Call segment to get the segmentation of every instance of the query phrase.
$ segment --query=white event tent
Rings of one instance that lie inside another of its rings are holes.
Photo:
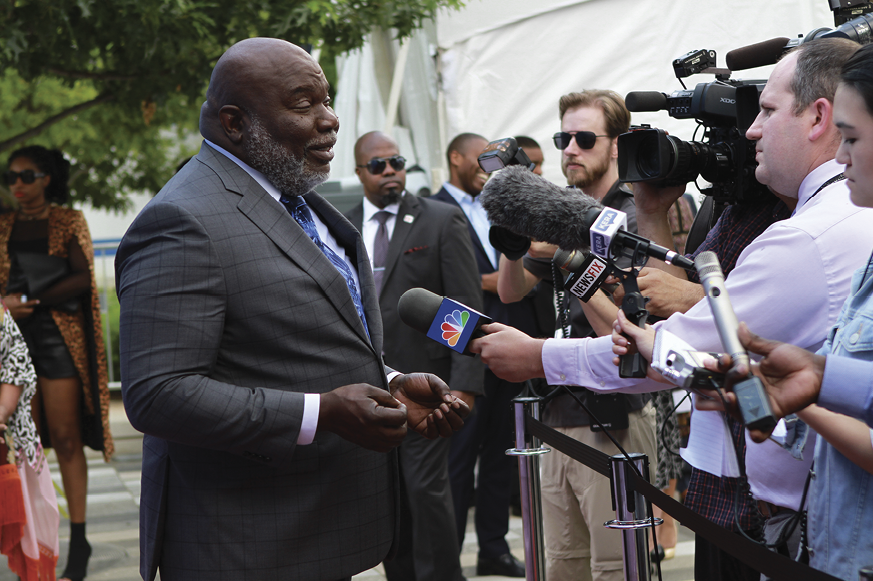
[[[683,88],[673,73],[672,60],[691,51],[704,48],[717,51],[717,67],[725,67],[725,56],[730,50],[775,37],[792,37],[835,24],[827,0],[538,0],[468,0],[466,7],[458,11],[444,10],[402,46],[386,32],[375,31],[363,48],[339,58],[336,106],[341,125],[331,179],[321,190],[342,210],[360,199],[360,188],[354,173],[353,143],[359,135],[372,130],[390,130],[399,143],[401,154],[426,172],[408,174],[408,188],[414,192],[425,186],[435,191],[447,176],[445,149],[451,138],[462,132],[477,132],[490,140],[523,133],[537,139],[545,150],[545,177],[561,184],[560,153],[552,144],[551,135],[560,130],[556,103],[562,94],[586,88],[609,88],[623,95],[636,90],[653,90],[669,93]],[[665,112],[633,114],[633,124],[648,123],[686,140],[694,138],[695,121],[671,119]],[[772,66],[732,74],[737,79],[766,79]],[[688,88],[714,80],[714,76],[699,74],[683,79]]]

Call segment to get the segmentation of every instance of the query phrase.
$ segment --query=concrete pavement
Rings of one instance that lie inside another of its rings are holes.
[[[110,464],[104,463],[99,453],[86,449],[89,466],[88,515],[87,534],[93,550],[89,566],[88,581],[137,581],[141,579],[139,573],[139,549],[138,516],[140,489],[142,436],[131,427],[117,393],[114,393],[110,410],[110,421],[116,447],[116,455]],[[693,579],[693,534],[680,526],[679,542],[675,559],[663,562],[662,568],[664,581],[685,581]],[[509,578],[495,576],[477,577],[475,569],[478,548],[471,514],[461,558],[465,574],[469,580],[495,580]],[[524,559],[522,523],[520,517],[511,517],[508,540],[513,554],[520,559]],[[70,523],[63,517],[60,528],[61,555],[57,573],[61,573],[66,560]],[[354,577],[354,581],[386,581],[381,565]],[[50,452],[48,457],[53,478],[59,487],[61,480],[54,454]],[[0,581],[17,581],[15,577],[0,559]],[[59,498],[59,505],[65,509],[65,501]]]

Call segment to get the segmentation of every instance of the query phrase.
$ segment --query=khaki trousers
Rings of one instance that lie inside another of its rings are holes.
[[[604,523],[615,518],[612,505],[609,479],[554,450],[542,457],[541,477],[547,572],[547,581],[623,581],[623,558],[621,534],[619,530],[604,528]],[[629,429],[610,432],[628,453],[643,453],[649,457],[651,481],[654,481],[657,466],[656,413],[651,401],[643,409],[629,413]],[[560,432],[609,455],[619,454],[619,449],[601,432],[593,432],[587,426],[579,427],[555,428]]]

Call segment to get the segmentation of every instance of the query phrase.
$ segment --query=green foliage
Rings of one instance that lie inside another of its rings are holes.
[[[361,46],[373,27],[395,30],[400,39],[409,35],[441,6],[460,7],[463,0],[8,0],[0,4],[0,152],[6,152],[26,144],[37,143],[60,148],[75,159],[74,198],[101,207],[123,209],[127,192],[138,190],[158,191],[180,160],[193,153],[177,146],[186,132],[196,130],[197,117],[211,70],[219,56],[233,43],[254,36],[270,36],[322,47],[326,57]],[[75,106],[83,106],[75,114],[64,116]]]
[[[107,357],[107,365],[112,368],[112,375],[113,381],[120,381],[121,376],[120,371],[120,356],[119,347],[120,343],[119,332],[120,308],[119,302],[114,288],[101,288],[100,292],[105,294],[105,298],[107,302],[107,311],[101,315],[102,324],[105,336],[108,327],[109,333],[109,339],[107,347],[108,352]]]

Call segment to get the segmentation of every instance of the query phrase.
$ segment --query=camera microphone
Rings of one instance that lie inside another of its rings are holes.
[[[635,91],[627,94],[625,98],[625,105],[630,112],[654,112],[667,109],[667,95],[663,93],[655,91]]]
[[[738,337],[738,322],[730,302],[723,272],[715,252],[706,251],[700,253],[695,259],[695,264],[712,312],[716,327],[724,349],[731,356],[734,366],[744,363],[748,368],[749,358]],[[734,385],[733,390],[736,395],[743,421],[747,428],[768,431],[775,427],[777,421],[773,414],[766,391],[761,380],[750,372],[748,378]]]
[[[423,288],[412,288],[403,293],[398,302],[398,315],[405,324],[426,335],[431,339],[455,351],[466,355],[473,356],[467,349],[470,340],[485,335],[480,329],[481,325],[491,323],[492,319],[481,313],[447,297],[441,296]]]
[[[686,269],[693,269],[693,263],[685,257],[626,230],[626,214],[617,210],[603,207],[595,200],[579,190],[560,187],[520,166],[511,166],[495,174],[487,181],[479,199],[491,222],[515,233],[571,250],[589,248],[596,255],[609,260],[620,254],[623,248],[639,249],[643,254]]]
[[[791,39],[783,37],[779,37],[735,49],[726,54],[726,63],[729,70],[734,71],[744,70],[775,64],[779,59],[785,50]]]

